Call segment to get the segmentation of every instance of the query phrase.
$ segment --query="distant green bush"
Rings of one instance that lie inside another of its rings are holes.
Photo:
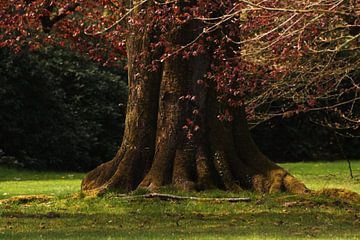
[[[14,54],[5,49],[0,49],[0,147],[5,155],[16,157],[16,165],[34,168],[50,168],[80,170],[89,170],[105,160],[111,159],[120,143],[124,124],[124,106],[127,96],[126,73],[116,71],[103,68],[85,57],[63,49],[49,48],[36,52],[23,52],[19,54]]]

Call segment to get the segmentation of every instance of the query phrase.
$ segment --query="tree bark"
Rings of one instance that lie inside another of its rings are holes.
[[[232,191],[240,191],[244,189],[252,189],[259,192],[268,193],[283,191],[294,193],[307,193],[307,188],[286,171],[272,162],[262,154],[252,139],[247,124],[245,113],[243,109],[233,110],[234,120],[230,122],[222,122],[218,120],[217,116],[221,106],[216,99],[215,89],[199,86],[197,80],[203,78],[209,68],[209,56],[205,54],[185,59],[180,55],[173,56],[164,61],[160,69],[154,72],[145,69],[155,59],[159,59],[160,52],[151,52],[150,45],[152,33],[142,33],[131,27],[127,44],[129,84],[129,93],[124,136],[122,144],[116,155],[112,160],[101,165],[86,175],[82,183],[82,191],[89,191],[104,192],[110,190],[128,192],[138,188],[144,188],[155,190],[162,186],[172,185],[181,190],[200,190],[216,188]],[[202,30],[201,24],[194,21],[189,23],[174,34],[172,38],[173,44],[183,45],[192,41]],[[198,112],[194,121],[199,127],[190,141],[187,137],[183,127],[195,107]],[[181,97],[189,94],[197,97],[196,101],[184,101]]]

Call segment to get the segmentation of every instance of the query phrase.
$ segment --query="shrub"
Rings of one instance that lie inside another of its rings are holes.
[[[113,69],[109,70],[97,65],[87,58],[63,49],[49,48],[36,52],[23,52],[15,55],[6,49],[0,49],[0,77],[1,81],[0,92],[0,148],[8,155],[16,157],[17,161],[26,167],[41,168],[56,168],[78,170],[87,170],[112,157],[120,143],[124,121],[124,104],[126,100],[127,90],[125,81],[126,75]]]

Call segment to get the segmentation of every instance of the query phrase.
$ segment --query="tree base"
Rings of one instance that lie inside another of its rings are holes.
[[[173,162],[171,175],[165,166],[157,170],[149,169],[143,177],[139,177],[138,167],[136,163],[140,163],[139,154],[134,153],[119,154],[111,161],[103,164],[87,174],[82,183],[82,191],[92,195],[102,194],[108,191],[116,190],[122,192],[129,192],[134,190],[143,188],[153,192],[164,186],[171,186],[182,191],[199,191],[211,189],[220,189],[228,191],[237,192],[244,190],[252,190],[261,193],[267,193],[288,192],[294,194],[304,194],[309,192],[306,186],[282,168],[273,163],[263,156],[251,162],[239,161],[240,169],[234,170],[229,166],[232,161],[225,158],[219,150],[215,153],[211,162],[201,149],[191,150],[177,150]]]

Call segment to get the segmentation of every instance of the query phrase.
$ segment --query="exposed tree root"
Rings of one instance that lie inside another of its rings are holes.
[[[236,192],[244,190],[252,190],[263,193],[275,193],[283,191],[295,194],[304,194],[309,192],[305,185],[295,178],[285,170],[272,162],[262,154],[252,140],[245,122],[243,128],[233,128],[227,123],[220,123],[215,117],[207,121],[210,130],[208,137],[206,131],[202,131],[197,138],[191,141],[185,139],[184,133],[180,130],[179,121],[173,115],[170,122],[165,116],[159,116],[163,124],[158,127],[156,140],[153,144],[155,151],[143,154],[141,150],[145,143],[135,147],[123,148],[112,161],[101,165],[87,175],[82,184],[82,191],[94,190],[97,195],[112,189],[125,192],[129,192],[138,188],[143,188],[154,191],[165,185],[171,185],[179,190],[186,191],[201,190],[217,188],[229,191]],[[151,168],[146,167],[147,163]]]
[[[118,163],[117,169],[114,165],[115,161],[104,164],[89,173],[82,183],[82,191],[94,190],[90,194],[102,194],[109,190],[114,189],[124,192],[129,192],[138,188],[145,188],[151,191],[155,191],[161,187],[167,185],[171,185],[179,190],[186,191],[211,189],[218,188],[234,192],[238,192],[244,189],[254,190],[263,193],[275,193],[284,191],[295,194],[302,194],[310,192],[304,185],[285,170],[277,166],[272,169],[261,167],[268,164],[266,162],[261,166],[256,167],[244,161],[240,165],[244,167],[238,171],[234,171],[226,153],[219,150],[214,153],[213,158],[213,162],[209,162],[207,155],[199,149],[190,149],[186,151],[183,149],[178,149],[170,163],[173,167],[173,171],[169,173],[172,178],[164,178],[161,174],[167,172],[164,168],[159,171],[148,171],[147,174],[137,172],[136,166],[139,166],[138,155],[136,151],[124,154],[124,159]],[[137,176],[144,176],[136,181]],[[240,157],[235,160],[240,161]]]

